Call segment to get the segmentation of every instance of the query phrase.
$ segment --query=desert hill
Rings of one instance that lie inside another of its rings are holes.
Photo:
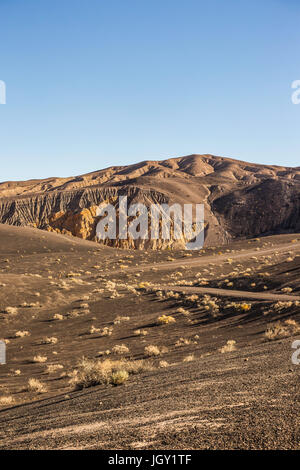
[[[235,241],[223,247],[208,248],[199,252],[169,251],[118,250],[66,235],[45,232],[31,227],[16,227],[0,224],[0,340],[6,342],[7,362],[0,365],[0,449],[188,449],[299,449],[299,365],[291,364],[292,342],[299,338],[300,280],[299,276],[300,234],[287,234]]]
[[[225,244],[236,238],[251,237],[267,234],[300,231],[300,167],[294,168],[254,164],[212,155],[191,155],[186,157],[172,158],[161,161],[146,161],[133,165],[113,167],[70,178],[51,178],[18,182],[4,182],[0,184],[0,223],[22,226],[30,226],[91,240],[95,240],[96,209],[103,200],[116,204],[118,195],[127,195],[130,202],[143,202],[147,205],[154,203],[205,203],[206,246]],[[114,245],[126,248],[145,248],[145,244],[138,244],[116,240]],[[164,243],[150,248],[165,248]],[[168,246],[175,248],[176,244],[172,242]]]

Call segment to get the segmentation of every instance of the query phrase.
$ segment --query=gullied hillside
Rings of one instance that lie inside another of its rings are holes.
[[[76,236],[84,239],[95,240],[95,230],[98,220],[96,210],[100,203],[109,202],[118,206],[118,195],[128,195],[128,203],[142,202],[147,205],[166,203],[205,203],[205,234],[207,246],[227,243],[234,238],[253,237],[267,233],[296,232],[300,230],[300,167],[294,168],[260,165],[209,155],[192,155],[187,157],[173,158],[162,161],[145,161],[134,165],[114,167],[75,177],[65,178],[52,178],[19,182],[5,182],[0,184],[0,223],[22,226],[31,226],[50,231]],[[168,242],[160,240],[149,241],[117,240],[108,243],[126,248],[182,248],[184,241],[172,240]]]

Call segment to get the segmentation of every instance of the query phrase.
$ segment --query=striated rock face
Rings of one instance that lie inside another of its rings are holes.
[[[276,233],[284,231],[300,231],[300,168],[288,168],[273,166],[257,165],[210,155],[193,155],[161,161],[148,161],[125,167],[113,167],[77,177],[67,178],[51,178],[44,180],[34,180],[23,182],[6,182],[0,184],[0,223],[23,226],[27,225],[95,241],[96,226],[99,220],[96,213],[98,205],[107,201],[117,207],[119,195],[127,195],[129,204],[141,202],[146,205],[168,203],[190,204],[203,203],[205,207],[206,245],[225,244],[233,238],[256,236],[267,233]],[[145,249],[184,248],[185,240],[122,240],[118,239],[104,242],[113,246]]]
[[[247,188],[243,188],[216,199],[213,203],[213,210],[218,213],[224,225],[233,237],[250,236],[255,236],[266,233],[276,233],[284,231],[300,232],[300,184],[287,181],[269,179]]]

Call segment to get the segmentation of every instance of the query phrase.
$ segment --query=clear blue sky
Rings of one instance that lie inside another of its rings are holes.
[[[52,176],[71,176],[113,165],[128,164],[147,159],[159,159],[196,153],[211,153],[255,162],[293,166],[300,166],[300,106],[291,103],[291,83],[300,78],[300,0],[27,0],[0,0],[0,78],[7,84],[7,105],[0,105],[0,181]]]

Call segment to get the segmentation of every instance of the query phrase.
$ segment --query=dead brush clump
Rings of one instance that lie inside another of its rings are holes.
[[[0,397],[0,406],[2,407],[9,406],[14,404],[14,398],[11,396],[4,396]]]
[[[23,302],[20,306],[20,307],[25,308],[30,308],[41,307],[40,303],[38,302],[30,302],[32,303]]]
[[[151,285],[151,283],[149,282],[140,282],[138,286],[139,289],[146,289],[150,287]]]
[[[170,366],[170,364],[166,361],[163,360],[159,362],[159,367],[161,368],[165,368]]]
[[[113,320],[114,325],[121,324],[123,322],[129,321],[130,319],[130,317],[128,316],[117,316],[114,321]]]
[[[180,298],[180,294],[171,290],[170,291],[166,291],[162,292],[163,291],[157,291],[155,290],[151,292],[155,292],[156,295],[163,300],[171,299],[176,300]],[[166,277],[164,280],[167,281],[169,280]],[[163,277],[162,279],[163,280]]]
[[[275,312],[276,313],[281,313],[284,311],[289,310],[295,307],[299,307],[300,306],[300,302],[298,301],[277,301],[277,302],[271,305],[270,308],[264,311],[264,315],[267,315]]]
[[[224,353],[231,352],[236,350],[236,341],[234,340],[228,340],[226,344],[218,350],[220,351],[218,352]]]
[[[45,373],[48,374],[54,373],[64,368],[64,366],[60,364],[51,364],[49,365],[48,365],[46,370]]]
[[[100,336],[111,336],[113,331],[113,327],[105,327],[101,330],[100,331]]]
[[[190,339],[181,337],[176,341],[175,346],[176,348],[185,346],[195,343],[195,342]]]
[[[161,316],[157,318],[157,324],[160,325],[165,325],[169,324],[177,322],[176,321],[176,320],[173,316],[169,315],[161,315]]]
[[[88,331],[88,334],[91,334],[100,333],[101,329],[97,328],[93,325],[92,324]]]
[[[300,334],[300,326],[295,320],[291,319],[288,319],[283,322],[278,322],[268,328],[265,333],[265,337],[270,341],[282,338],[293,336]]]
[[[183,362],[190,362],[195,360],[195,358],[194,354],[191,354],[189,355],[185,357],[184,356]]]
[[[129,352],[129,348],[126,345],[122,344],[120,345],[116,345],[112,348],[112,352],[115,354],[124,355],[122,354],[127,354]]]
[[[144,336],[148,335],[148,331],[146,330],[141,329],[137,329],[133,331],[134,335],[139,336]]]
[[[285,287],[281,289],[281,292],[286,293],[290,293],[294,290],[290,287]]]
[[[3,311],[5,314],[14,315],[18,313],[18,309],[15,307],[6,307]]]
[[[45,385],[37,379],[33,378],[32,378],[28,380],[27,391],[32,392],[40,393],[44,393],[47,392],[47,389]]]
[[[285,302],[283,301],[279,301],[274,304],[273,305],[272,307],[275,311],[280,312],[280,311],[288,309],[293,307],[294,306],[299,306],[300,304],[300,302],[298,301],[289,301]]]
[[[212,298],[208,295],[204,295],[203,299],[200,301],[200,305],[202,305],[206,311],[207,311],[213,316],[217,316],[219,313],[219,306],[217,302],[215,301],[217,300],[216,298]]]
[[[137,374],[143,371],[153,370],[153,366],[148,362],[143,360],[129,361],[124,359],[120,360],[114,360],[108,359],[102,360],[95,360],[82,358],[75,369],[70,373],[71,379],[69,383],[79,389],[81,389],[102,384],[109,385],[107,384],[120,385],[126,381],[127,381],[130,375]]]
[[[182,315],[186,316],[190,314],[191,313],[187,310],[181,307],[179,307],[176,311],[176,313],[182,314]]]
[[[184,303],[188,305],[195,306],[196,306],[199,299],[199,296],[195,294],[191,294],[193,295],[185,295],[184,298]]]
[[[44,338],[41,342],[41,344],[57,344],[58,340],[58,338],[54,337],[48,337]]]
[[[15,334],[15,337],[18,338],[22,338],[28,336],[30,336],[30,332],[25,330],[21,331],[17,331]]]
[[[60,314],[54,314],[53,319],[54,320],[62,321],[64,318],[64,316]]]
[[[145,355],[149,357],[156,356],[160,355],[161,353],[161,352],[158,346],[153,345],[149,345],[144,348]]]
[[[244,303],[240,303],[232,302],[226,305],[225,306],[226,310],[227,308],[231,308],[237,311],[246,312],[251,310],[252,306],[251,304],[243,302]]]
[[[45,363],[47,361],[47,357],[45,356],[38,355],[34,356],[34,357],[32,362],[37,363]]]

